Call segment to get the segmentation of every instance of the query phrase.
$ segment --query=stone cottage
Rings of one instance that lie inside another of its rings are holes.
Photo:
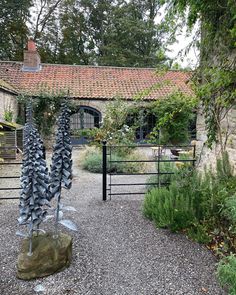
[[[65,95],[74,101],[78,108],[76,112],[72,115],[71,125],[72,129],[89,128],[98,127],[104,116],[107,103],[117,97],[125,99],[129,105],[140,94],[144,102],[148,102],[154,100],[164,97],[176,90],[182,91],[183,93],[191,95],[192,91],[188,82],[190,78],[190,72],[176,71],[158,72],[152,68],[136,68],[122,67],[100,66],[69,65],[55,64],[42,64],[35,43],[29,39],[27,48],[24,52],[24,58],[23,62],[6,61],[0,61],[0,79],[16,90],[9,93],[13,102],[12,107],[15,119],[17,115],[17,110],[15,97],[17,93],[35,97],[39,96],[42,92],[57,95]],[[83,115],[84,125],[81,127],[81,113]],[[1,96],[1,102],[1,108],[3,108],[3,101]]]
[[[18,111],[18,107],[16,98],[18,93],[17,92],[12,85],[9,84],[5,81],[1,79],[0,80],[0,120],[4,120],[7,112],[13,113],[12,114],[12,119],[15,123],[17,117]]]

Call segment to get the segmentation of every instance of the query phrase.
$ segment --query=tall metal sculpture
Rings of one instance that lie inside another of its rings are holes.
[[[49,206],[49,183],[48,170],[46,166],[46,163],[43,157],[43,143],[35,126],[32,114],[32,104],[31,101],[27,107],[26,117],[27,119],[24,129],[24,145],[23,160],[21,176],[21,188],[19,209],[20,215],[18,221],[20,225],[27,225],[29,230],[28,234],[26,235],[17,232],[18,235],[27,236],[29,239],[29,250],[28,255],[32,255],[32,241],[33,233],[39,231],[39,226],[46,216],[47,213],[46,206]]]
[[[56,135],[56,142],[54,146],[52,160],[50,178],[50,199],[55,197],[57,201],[56,215],[55,230],[55,236],[58,236],[58,222],[69,228],[76,231],[76,225],[69,220],[63,220],[62,218],[63,212],[62,214],[63,207],[61,203],[61,194],[62,188],[70,189],[72,184],[72,148],[70,138],[70,110],[69,110],[66,102],[62,102],[61,111],[58,120],[58,129]],[[72,207],[64,207],[65,210],[76,210]]]

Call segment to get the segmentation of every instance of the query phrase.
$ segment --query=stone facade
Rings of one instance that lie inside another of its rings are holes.
[[[202,170],[205,166],[207,167],[212,166],[210,167],[215,168],[216,164],[216,159],[220,157],[220,145],[218,144],[213,145],[212,149],[208,148],[206,143],[207,139],[207,134],[205,126],[205,119],[201,108],[199,108],[198,113],[196,126],[197,132],[197,150],[196,148],[198,159],[198,167]],[[226,149],[229,155],[230,161],[236,173],[236,152],[235,154],[236,146],[236,109],[232,109],[228,114],[221,124],[224,129],[229,131],[229,134],[226,146]]]
[[[13,112],[13,122],[16,122],[17,117],[18,113],[18,106],[16,98],[16,94],[15,94],[12,92],[5,89],[2,89],[0,86],[0,118],[3,119],[4,119],[4,113],[9,110]]]
[[[103,118],[105,114],[106,107],[109,101],[105,100],[91,99],[76,99],[72,101],[75,105],[82,106],[90,107],[95,109],[101,113],[102,117]]]
[[[106,111],[107,106],[112,102],[112,100],[100,99],[75,99],[74,98],[73,103],[79,106],[82,106],[89,107],[93,108],[101,113],[102,119],[104,118]],[[135,103],[127,99],[127,106],[130,106],[134,104]],[[144,102],[145,104],[148,102]]]

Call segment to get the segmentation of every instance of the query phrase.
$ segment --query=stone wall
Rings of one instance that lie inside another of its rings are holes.
[[[16,95],[12,93],[2,89],[0,89],[0,118],[3,119],[4,119],[4,113],[5,111],[10,109],[13,113],[13,122],[15,122],[18,114],[18,106],[16,98]]]
[[[196,150],[198,159],[198,165],[199,169],[203,169],[205,166],[207,167],[211,166],[215,168],[217,158],[220,157],[220,144],[215,144],[210,150],[206,144],[207,138],[207,134],[205,126],[205,121],[202,109],[199,109],[197,119],[197,146]],[[226,149],[228,152],[230,160],[235,172],[236,172],[236,109],[234,109],[229,112],[227,117],[222,121],[222,127],[229,130],[229,136],[227,142]]]
[[[112,102],[111,100],[99,99],[76,99],[73,101],[76,105],[81,106],[86,106],[91,107],[97,110],[101,113],[102,117],[103,118],[104,118],[106,110],[107,105]],[[127,105],[132,105],[133,102],[131,101],[127,101]]]

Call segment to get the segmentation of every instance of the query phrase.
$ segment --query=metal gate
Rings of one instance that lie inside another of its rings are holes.
[[[140,144],[138,145],[108,145],[104,141],[102,149],[103,153],[103,201],[106,201],[109,196],[110,200],[112,196],[144,195],[147,191],[147,186],[155,186],[159,188],[168,185],[169,182],[162,182],[162,176],[173,175],[175,171],[163,171],[162,167],[162,163],[168,163],[172,164],[179,163],[189,163],[189,165],[194,166],[196,161],[195,156],[195,145],[182,145],[176,146]],[[147,156],[143,156],[143,158],[135,159],[116,157],[116,153],[117,149],[128,149],[141,150],[143,155],[145,154],[145,150],[148,151]],[[140,165],[147,164],[152,167],[144,171],[129,171],[129,169],[125,169],[126,166],[132,164]],[[123,164],[124,171],[120,171],[114,168],[114,166]],[[155,176],[154,182],[147,182],[146,177]],[[142,188],[140,189],[135,189],[133,188]]]
[[[0,200],[8,200],[19,199],[19,196],[13,196],[13,191],[18,191],[21,189],[20,184],[20,175],[22,162],[16,159],[13,161],[10,159],[8,159],[0,163]],[[13,150],[15,154],[19,153],[19,157],[17,158],[21,159],[21,157],[22,151],[16,146],[12,147],[1,147],[0,149],[3,148],[7,151],[7,148]],[[16,171],[13,174],[12,171]],[[6,196],[9,195],[11,196]]]

